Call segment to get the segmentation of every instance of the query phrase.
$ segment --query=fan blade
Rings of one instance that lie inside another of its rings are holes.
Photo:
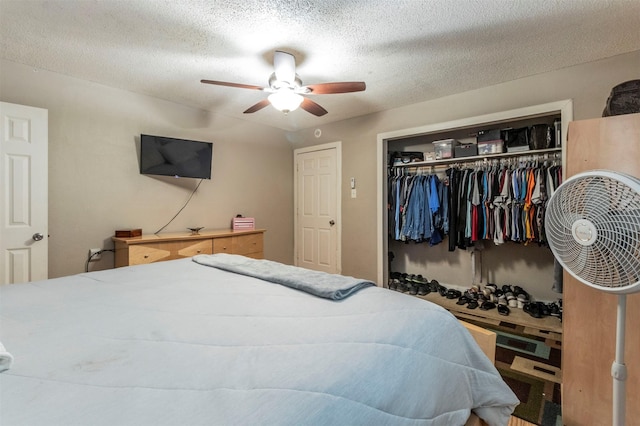
[[[307,89],[310,91],[309,94],[334,94],[355,92],[362,91],[366,90],[366,84],[363,82],[336,82],[332,83],[326,83],[314,84],[303,87],[302,89]]]
[[[314,115],[319,116],[323,116],[323,115],[327,114],[327,111],[321,106],[315,102],[305,97],[302,102],[300,106],[301,108]]]
[[[247,89],[260,90],[264,90],[264,88],[260,86],[249,85],[236,83],[225,82],[221,81],[205,80],[201,80],[201,84],[202,83],[225,86],[239,88]]]
[[[274,66],[276,78],[277,80],[285,82],[292,84],[295,82],[295,57],[287,52],[279,51],[275,51],[274,56]]]
[[[243,112],[246,114],[255,112],[260,110],[269,105],[270,103],[268,99],[265,99],[261,101],[252,106]]]

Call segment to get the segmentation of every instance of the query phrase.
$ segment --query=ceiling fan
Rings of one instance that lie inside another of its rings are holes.
[[[270,93],[267,99],[262,100],[244,111],[244,113],[252,113],[260,110],[271,103],[277,109],[287,114],[299,107],[314,115],[319,116],[325,115],[327,111],[322,106],[303,95],[334,94],[363,91],[367,88],[364,82],[344,82],[322,83],[303,86],[301,80],[295,71],[295,58],[292,54],[282,51],[274,51],[274,70],[269,79],[269,86],[265,87],[243,84],[210,80],[201,80],[202,83],[255,90],[259,90]]]

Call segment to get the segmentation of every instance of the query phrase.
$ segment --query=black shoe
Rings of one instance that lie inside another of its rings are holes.
[[[445,287],[438,284],[437,290],[439,294],[443,297],[446,297],[448,289]]]
[[[461,296],[456,303],[458,305],[463,305],[467,304],[470,300],[465,296]]]
[[[528,313],[531,316],[535,318],[542,318],[548,315],[548,311],[545,306],[542,302],[533,302],[529,303],[525,303],[523,307],[524,312]]]
[[[418,295],[420,296],[424,296],[430,293],[431,291],[429,288],[428,284],[424,283],[426,284],[419,284],[418,289]]]
[[[510,310],[507,305],[503,305],[501,304],[496,306],[499,314],[504,316],[508,316],[510,314]]]
[[[492,302],[488,301],[484,301],[480,306],[480,310],[486,310],[484,311],[494,309],[496,308],[496,305]]]
[[[457,299],[461,297],[462,295],[462,294],[459,290],[451,289],[446,292],[446,298],[449,299]]]

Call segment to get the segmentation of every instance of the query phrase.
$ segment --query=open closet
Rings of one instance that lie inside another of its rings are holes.
[[[418,296],[443,306],[459,318],[498,332],[498,345],[510,349],[509,345],[534,348],[531,357],[516,347],[509,358],[497,359],[496,365],[506,379],[539,385],[521,408],[531,410],[530,422],[540,424],[543,415],[549,415],[547,407],[560,407],[562,323],[558,316],[535,317],[514,302],[507,315],[495,309],[482,309],[459,303],[459,297],[445,297],[433,284],[464,294],[474,286],[480,291],[488,285],[518,287],[525,290],[530,300],[559,304],[562,297],[562,270],[557,266],[544,234],[544,208],[547,200],[562,181],[566,155],[567,127],[573,116],[571,99],[556,102],[385,133],[378,135],[378,282],[386,286],[399,274],[418,276],[432,284],[430,293]],[[507,150],[501,147],[495,150],[478,144],[478,136],[490,132],[501,136],[505,132],[545,125],[559,130],[552,146],[540,148],[531,146]],[[416,204],[426,206],[421,213],[411,208]]]
[[[378,221],[378,283],[388,283],[390,269],[411,273],[420,273],[445,285],[464,288],[476,283],[517,284],[529,289],[537,299],[551,301],[559,298],[553,287],[554,261],[550,250],[535,237],[527,237],[527,232],[514,234],[516,241],[501,242],[496,228],[486,229],[486,224],[496,223],[484,219],[482,231],[474,228],[473,245],[451,240],[451,234],[444,235],[440,243],[413,241],[404,237],[395,238],[393,227],[397,225],[396,216],[388,212],[394,195],[389,183],[395,178],[401,180],[419,176],[421,180],[436,176],[435,183],[445,183],[448,190],[451,177],[468,177],[464,173],[473,172],[480,185],[490,185],[486,178],[505,177],[496,173],[506,169],[511,170],[510,178],[520,177],[516,184],[522,183],[522,172],[543,166],[548,172],[552,166],[561,171],[564,162],[567,124],[572,118],[572,102],[568,100],[420,127],[400,130],[378,135],[378,196],[379,200]],[[419,161],[389,167],[389,157],[395,152],[434,152],[434,141],[453,139],[464,141],[484,130],[493,129],[521,128],[541,123],[553,124],[557,120],[561,121],[562,130],[559,142],[551,149],[496,153],[466,157]],[[509,214],[522,214],[525,212],[514,209]],[[477,211],[485,219],[489,213]],[[388,259],[391,251],[394,260]],[[527,214],[536,213],[528,209]],[[515,207],[524,203],[516,202]]]

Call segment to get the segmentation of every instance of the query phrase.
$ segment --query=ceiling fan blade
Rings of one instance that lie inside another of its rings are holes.
[[[362,91],[366,90],[366,84],[363,82],[335,82],[333,83],[326,83],[314,84],[303,87],[302,89],[308,89],[310,94],[331,94],[346,93]]]
[[[302,102],[300,106],[303,109],[312,114],[317,116],[321,116],[326,115],[328,111],[326,110],[321,106],[315,102],[305,97]]]
[[[264,88],[260,86],[242,84],[219,81],[209,80],[201,80],[201,84],[202,83],[225,86],[239,88],[258,90],[264,90]]]
[[[243,112],[246,114],[255,112],[260,110],[269,105],[270,103],[268,99],[265,99],[261,101],[252,106]]]
[[[295,57],[291,54],[286,52],[280,51],[275,51],[274,56],[274,65],[275,75],[277,80],[282,81],[293,84],[295,80]]]

